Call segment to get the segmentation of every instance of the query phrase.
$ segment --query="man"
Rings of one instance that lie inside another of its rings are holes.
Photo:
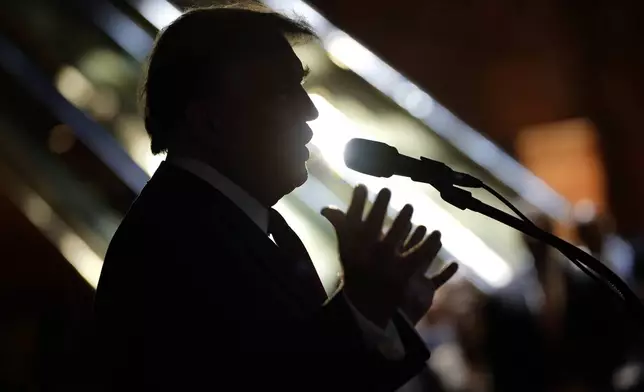
[[[291,48],[292,41],[314,36],[305,25],[266,11],[240,8],[206,8],[187,12],[159,35],[150,59],[145,88],[145,121],[154,154],[167,150],[168,156],[132,206],[110,244],[96,295],[96,309],[101,360],[101,381],[108,390],[188,390],[252,390],[260,387],[269,390],[394,390],[422,369],[429,352],[397,308],[403,305],[416,320],[420,301],[427,307],[434,290],[455,273],[455,263],[424,285],[428,293],[421,301],[406,292],[409,281],[417,282],[441,246],[438,231],[426,237],[422,227],[409,237],[412,208],[406,205],[387,234],[380,235],[390,195],[385,189],[378,196],[366,220],[362,219],[367,193],[364,187],[356,187],[348,212],[325,208],[323,213],[337,230],[346,288],[329,302],[303,245],[272,206],[307,179],[307,148],[313,133],[306,123],[316,118],[318,113],[301,84],[307,73]]]

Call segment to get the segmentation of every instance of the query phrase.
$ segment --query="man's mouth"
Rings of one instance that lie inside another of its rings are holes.
[[[310,153],[307,147],[305,146],[303,146],[302,149],[302,155],[305,161],[309,159],[310,157]]]

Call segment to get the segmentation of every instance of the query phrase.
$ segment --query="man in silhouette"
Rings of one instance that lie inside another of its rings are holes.
[[[167,157],[132,206],[112,240],[107,253],[96,296],[101,385],[108,390],[301,390],[394,390],[422,369],[429,354],[410,323],[397,308],[415,309],[412,318],[418,319],[419,302],[427,308],[435,290],[455,273],[455,263],[423,283],[424,297],[408,295],[409,283],[421,277],[442,245],[438,231],[426,237],[423,227],[410,236],[412,207],[404,207],[388,232],[381,233],[391,192],[381,190],[366,219],[362,219],[368,191],[362,186],[356,187],[348,212],[326,208],[322,213],[336,229],[345,282],[343,291],[329,301],[302,243],[272,206],[307,179],[306,163],[312,132],[306,123],[319,115],[301,84],[306,72],[290,45],[314,35],[305,25],[267,11],[239,7],[195,9],[184,14],[160,34],[151,55],[145,87],[145,122],[153,153],[168,152]]]

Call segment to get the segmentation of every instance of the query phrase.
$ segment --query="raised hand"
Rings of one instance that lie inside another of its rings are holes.
[[[376,324],[382,327],[386,326],[398,307],[408,302],[405,294],[411,279],[423,274],[431,264],[441,247],[440,234],[437,230],[425,237],[426,229],[421,226],[408,238],[411,228],[412,206],[405,205],[387,233],[383,233],[382,229],[391,193],[387,188],[380,191],[367,218],[363,220],[363,213],[367,198],[367,189],[360,184],[354,191],[352,201],[346,213],[337,209],[325,208],[322,213],[334,226],[338,239],[340,256],[344,269],[345,293],[354,306],[366,317]],[[456,273],[456,267],[449,267],[428,282],[436,289]]]

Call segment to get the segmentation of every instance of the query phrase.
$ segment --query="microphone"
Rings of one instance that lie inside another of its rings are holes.
[[[350,168],[365,174],[380,177],[389,177],[395,174],[408,177],[415,181],[428,183],[438,190],[442,199],[448,203],[462,210],[471,210],[514,228],[557,249],[579,268],[597,282],[603,284],[621,300],[640,324],[644,326],[644,305],[626,283],[601,262],[577,247],[537,227],[506,199],[493,189],[474,177],[464,173],[454,171],[443,163],[423,157],[416,159],[398,153],[397,149],[384,143],[363,139],[352,139],[347,144],[344,154],[345,164]],[[456,186],[485,189],[514,211],[520,219],[481,201],[472,196],[471,192]]]
[[[356,171],[369,175],[380,177],[390,177],[394,174],[410,178],[418,182],[428,183],[436,187],[455,185],[465,187],[478,188],[483,186],[482,182],[473,176],[453,170],[443,163],[424,157],[417,159],[400,154],[396,148],[380,142],[358,138],[354,138],[347,143],[344,154],[344,159],[346,166]]]

